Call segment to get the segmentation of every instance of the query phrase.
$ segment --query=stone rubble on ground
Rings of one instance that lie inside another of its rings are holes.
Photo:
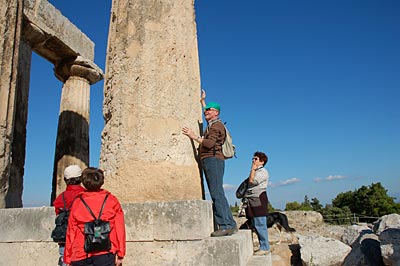
[[[278,244],[280,237],[279,232],[273,228],[269,228],[268,231],[272,254],[272,266],[288,265],[297,266],[334,266],[338,265],[349,266],[368,266],[372,265],[377,266],[400,266],[400,214],[392,214],[383,216],[372,225],[363,224],[343,226],[325,224],[320,213],[309,211],[289,211],[284,213],[288,216],[289,225],[297,230],[293,234],[282,231],[282,242]],[[253,231],[253,242],[254,250],[258,249],[258,240],[256,235]],[[237,218],[238,227],[246,221],[245,217]]]

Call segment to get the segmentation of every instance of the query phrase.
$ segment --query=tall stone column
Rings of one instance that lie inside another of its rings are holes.
[[[200,79],[194,5],[194,0],[113,0],[108,43],[105,84],[104,90],[105,96],[103,109],[105,120],[105,127],[103,131],[100,165],[105,171],[105,187],[114,193],[123,202],[165,201],[202,199],[203,194],[201,177],[196,159],[197,145],[181,134],[181,127],[186,126],[200,129],[201,117],[201,107],[199,102],[200,88]]]
[[[23,0],[0,0],[0,88],[0,208],[6,208],[6,198],[8,194],[10,185],[10,179],[12,159],[12,151],[15,111],[16,113],[16,100],[18,72],[20,39],[22,26],[22,22]]]
[[[55,72],[57,77],[64,82],[61,98],[55,156],[53,178],[53,188],[51,201],[53,201],[58,194],[65,189],[65,183],[63,179],[63,173],[66,166],[73,164],[80,165],[83,169],[89,165],[89,124],[90,102],[90,85],[95,83],[103,78],[102,72],[95,64],[88,60],[79,57],[75,60],[71,61],[65,61],[56,66]]]
[[[24,174],[24,170],[26,149],[26,139],[28,111],[28,105],[31,62],[32,54],[32,50],[28,43],[23,39],[20,40],[19,55],[19,59],[17,81],[17,89],[15,97],[16,99],[16,109],[14,121],[13,139],[12,146],[12,160],[9,183],[9,188],[6,197],[6,208],[18,208],[22,207],[22,198]]]

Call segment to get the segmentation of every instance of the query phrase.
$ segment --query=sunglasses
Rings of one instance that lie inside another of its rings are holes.
[[[260,159],[256,157],[255,157],[253,158],[252,159],[252,160],[256,160],[256,161]]]

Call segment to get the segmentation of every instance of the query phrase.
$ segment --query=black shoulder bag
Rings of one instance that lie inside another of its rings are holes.
[[[111,242],[109,236],[110,231],[111,231],[109,222],[101,220],[102,212],[109,194],[107,194],[104,200],[101,208],[99,214],[98,219],[94,214],[88,205],[83,199],[80,195],[81,202],[82,201],[94,219],[94,220],[90,222],[86,222],[84,226],[84,232],[85,236],[84,251],[87,253],[111,250]]]
[[[241,183],[236,191],[236,197],[239,199],[243,198],[248,188],[248,178],[246,179]]]

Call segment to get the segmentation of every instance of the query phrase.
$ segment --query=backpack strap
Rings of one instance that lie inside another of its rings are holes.
[[[225,131],[225,137],[223,143],[221,145],[221,149],[224,142],[225,142],[227,133],[226,134],[226,129],[225,124],[227,123],[221,122],[223,121],[219,118],[218,118],[207,125],[206,132],[208,132],[212,125],[218,122],[222,123],[224,127]],[[213,147],[213,156],[217,155],[216,154],[216,149],[217,141]]]
[[[86,202],[83,199],[81,194],[80,197],[79,197],[87,209],[95,220],[100,220],[102,213],[104,207],[107,199],[109,195],[109,193],[107,193],[105,197],[101,208],[99,214],[98,218],[96,218],[96,217]]]
[[[98,220],[100,220],[103,210],[104,207],[107,199],[109,195],[109,193],[107,193],[105,197],[101,208],[99,214]]]
[[[64,208],[62,209],[66,210],[66,202],[64,194],[65,192],[62,193],[62,197]]]
[[[63,210],[68,211],[70,210],[74,202],[77,197],[76,195],[74,198],[68,207],[67,209],[65,197],[64,195],[65,191],[62,193],[62,199],[64,207]]]

